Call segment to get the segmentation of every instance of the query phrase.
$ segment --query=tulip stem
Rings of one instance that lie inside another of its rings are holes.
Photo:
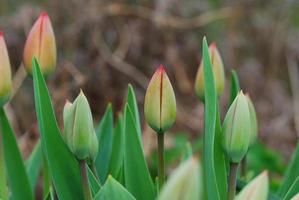
[[[231,200],[233,200],[235,196],[236,186],[236,182],[238,166],[238,163],[232,163],[231,161],[230,166],[229,182],[228,185],[228,198],[226,199]]]
[[[92,197],[91,192],[89,187],[89,183],[87,173],[86,162],[85,160],[81,160],[80,163],[81,179],[83,187],[84,197],[85,200],[92,200]]]
[[[159,189],[160,191],[164,183],[165,177],[165,168],[164,151],[164,134],[163,132],[159,132],[158,134],[157,132],[158,146],[158,177]]]
[[[247,155],[245,155],[241,162],[241,176],[242,178],[246,178],[247,163],[246,156]]]

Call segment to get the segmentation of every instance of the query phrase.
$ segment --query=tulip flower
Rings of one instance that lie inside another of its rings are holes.
[[[202,187],[203,187],[201,179],[201,171],[200,167],[199,162],[196,158],[189,158],[189,159],[185,161],[173,172],[168,181],[163,188],[158,199],[161,200],[179,200],[183,199],[190,200],[197,200],[202,198]]]
[[[98,142],[93,125],[93,121],[90,108],[87,100],[85,96],[81,90],[79,95],[73,103],[67,102],[65,105],[63,114],[64,124],[64,138],[67,145],[77,158],[79,160],[94,160],[97,154],[98,150]]]
[[[216,91],[218,96],[221,94],[224,88],[225,82],[225,78],[223,62],[219,52],[215,43],[212,43],[209,47],[209,51],[212,67],[215,83]],[[195,91],[197,96],[204,102],[204,77],[203,64],[203,60],[202,60],[198,70],[197,73],[195,83]]]
[[[8,100],[10,96],[10,94],[12,90],[12,86],[11,73],[10,62],[7,49],[4,38],[3,34],[4,33],[0,31],[0,72],[1,76],[0,81],[0,107],[4,105]]]
[[[254,144],[256,140],[257,136],[258,127],[256,114],[255,109],[253,103],[250,98],[249,95],[246,95],[248,101],[248,105],[250,114],[251,127],[250,136],[250,145]]]
[[[45,12],[42,12],[30,31],[26,41],[24,51],[23,58],[23,62],[26,69],[29,74],[32,74],[32,61],[34,57],[37,59],[40,65],[42,73],[45,75],[47,75],[53,72],[55,68],[56,64],[56,45],[55,38],[53,30],[49,16]]]
[[[170,128],[173,124],[175,120],[176,116],[176,102],[174,92],[171,84],[163,66],[162,65],[157,69],[152,78],[147,89],[145,98],[144,107],[145,118],[147,122],[151,127],[153,129],[158,133],[164,132]]]
[[[264,171],[254,179],[248,183],[236,197],[235,200],[267,200],[269,184],[269,180],[267,171]]]

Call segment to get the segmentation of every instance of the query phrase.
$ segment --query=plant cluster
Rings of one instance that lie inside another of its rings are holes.
[[[12,90],[10,63],[3,35],[0,31],[0,127],[0,200],[14,199],[19,200],[24,199],[28,200],[35,199],[34,191],[41,171],[43,182],[43,199],[53,199],[72,200],[76,199],[149,200],[157,199],[162,200],[196,200],[200,199],[219,200],[244,200],[291,199],[295,200],[299,198],[299,146],[298,144],[278,191],[269,191],[269,177],[266,170],[249,182],[244,179],[246,172],[246,156],[248,151],[256,141],[258,129],[254,106],[248,94],[244,94],[240,88],[236,73],[232,71],[231,82],[230,105],[223,122],[221,122],[218,98],[223,91],[225,78],[223,63],[216,44],[212,43],[209,47],[204,37],[202,46],[203,58],[196,77],[195,92],[205,107],[203,147],[201,156],[188,145],[178,167],[167,177],[165,173],[165,161],[164,136],[174,123],[176,118],[176,102],[174,90],[163,66],[158,68],[150,81],[145,95],[144,106],[145,120],[157,134],[158,174],[157,178],[151,175],[143,150],[140,118],[133,87],[129,85],[123,110],[116,120],[113,119],[112,106],[109,104],[105,113],[97,128],[95,128],[90,107],[87,99],[82,90],[73,103],[66,101],[63,113],[64,126],[63,131],[58,127],[45,78],[55,71],[56,59],[56,46],[54,32],[49,18],[46,13],[42,13],[33,26],[29,34],[25,45],[23,62],[26,69],[33,79],[35,108],[39,127],[40,139],[28,160],[23,161],[12,129],[3,106],[9,101]],[[243,169],[238,173],[239,165]]]

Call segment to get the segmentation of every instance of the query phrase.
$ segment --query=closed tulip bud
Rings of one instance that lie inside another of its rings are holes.
[[[241,90],[236,97],[229,109],[225,117],[223,125],[223,147],[227,155],[232,163],[239,163],[243,158],[247,152],[250,141],[250,136],[251,126],[250,115],[247,98]]]
[[[266,200],[268,195],[269,180],[267,171],[264,171],[258,176],[247,184],[238,195],[237,194],[236,200]]]
[[[249,96],[250,95],[246,95],[248,101],[248,105],[250,114],[251,128],[250,141],[250,145],[254,144],[256,140],[257,136],[258,127],[256,114],[254,106]]]
[[[24,51],[23,58],[23,62],[27,72],[32,75],[32,61],[34,57],[37,59],[40,65],[42,73],[45,75],[51,74],[54,70],[56,66],[56,45],[55,38],[53,30],[49,16],[45,12],[42,12],[30,31],[26,41]]]
[[[215,86],[218,97],[222,92],[224,88],[225,82],[225,78],[223,62],[215,43],[212,43],[209,47],[209,53],[211,61],[212,68],[215,82]],[[195,91],[197,96],[203,101],[204,101],[204,77],[203,64],[203,60],[202,60],[198,70],[197,73],[195,83]]]
[[[9,99],[12,88],[11,71],[9,58],[6,45],[4,39],[3,34],[4,33],[0,31],[0,72],[1,76],[0,81],[0,107],[4,105],[8,100]]]
[[[172,174],[160,193],[159,200],[197,200],[202,198],[202,186],[201,175],[200,173],[201,171],[198,159],[193,158],[189,158],[188,160],[183,162]]]
[[[176,102],[174,92],[171,84],[163,66],[161,65],[156,71],[153,76],[148,86],[145,97],[144,107],[145,119],[150,126],[158,133],[164,132],[170,128],[173,124],[176,118]]]
[[[97,154],[98,150],[98,142],[97,137],[95,133],[93,125],[93,121],[90,108],[87,100],[85,96],[81,90],[79,95],[76,99],[73,104],[68,101],[65,105],[63,114],[64,124],[64,137],[65,141],[69,148],[74,154],[78,160],[94,160]]]

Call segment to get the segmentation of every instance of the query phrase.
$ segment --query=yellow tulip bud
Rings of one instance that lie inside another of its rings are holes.
[[[223,62],[219,52],[215,43],[212,43],[209,47],[209,51],[212,67],[215,83],[216,91],[218,96],[221,94],[224,88],[225,82],[225,78]],[[195,83],[195,91],[197,96],[203,101],[204,101],[204,77],[203,64],[203,60],[202,60],[198,70],[197,73]]]
[[[26,69],[29,74],[32,74],[32,61],[34,57],[37,59],[40,65],[42,73],[45,75],[47,75],[53,72],[56,66],[56,45],[55,38],[53,30],[49,16],[43,12],[39,17],[33,26],[27,38],[25,45],[23,57],[23,62]]]
[[[175,120],[176,116],[176,102],[174,92],[171,84],[163,66],[161,65],[156,71],[153,76],[148,86],[145,97],[144,107],[145,119],[150,126],[158,133],[164,132],[170,128],[173,124]]]
[[[0,81],[0,107],[4,105],[9,99],[12,88],[11,71],[9,58],[7,49],[4,38],[3,34],[4,33],[0,31],[0,72],[1,76]]]

